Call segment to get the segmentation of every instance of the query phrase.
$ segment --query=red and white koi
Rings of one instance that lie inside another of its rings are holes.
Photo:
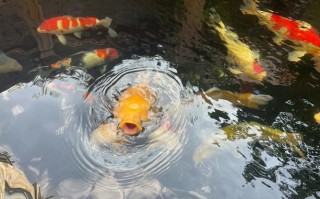
[[[37,29],[38,32],[41,33],[53,34],[57,36],[60,42],[64,45],[68,42],[67,41],[64,35],[65,34],[73,33],[77,38],[81,38],[82,30],[98,26],[103,26],[107,28],[108,28],[108,34],[112,37],[116,37],[117,33],[112,29],[110,27],[112,20],[111,18],[107,17],[103,19],[100,20],[96,18],[92,17],[86,17],[88,18],[83,17],[61,16],[57,16],[59,17],[55,17],[45,20]]]
[[[312,27],[309,23],[302,21],[288,18],[272,13],[259,10],[257,4],[254,0],[244,0],[245,5],[240,9],[244,14],[248,14],[257,16],[260,24],[264,25],[276,35],[273,40],[276,44],[281,45],[284,40],[289,40],[293,44],[289,46],[294,47],[295,51],[289,53],[288,60],[296,62],[300,60],[305,54],[311,54],[316,64],[315,69],[320,73],[320,38],[319,34],[316,29]]]
[[[103,64],[107,61],[111,61],[119,57],[119,52],[114,48],[106,48],[102,49],[98,49],[88,52],[84,53],[84,54],[81,59],[81,61],[83,65],[84,68],[89,69]]]
[[[251,50],[249,46],[241,41],[239,39],[238,35],[229,29],[225,27],[224,23],[221,21],[220,17],[212,7],[210,14],[209,12],[209,17],[208,26],[214,28],[218,33],[220,37],[228,51],[227,60],[231,63],[237,66],[239,68],[228,68],[231,72],[237,75],[244,73],[248,77],[253,80],[262,81],[267,74],[265,70],[259,65],[258,61],[259,55]]]

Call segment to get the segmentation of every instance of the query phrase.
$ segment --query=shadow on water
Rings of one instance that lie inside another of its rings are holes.
[[[314,62],[308,54],[299,62],[289,62],[286,55],[293,49],[288,45],[278,45],[273,42],[274,33],[258,23],[257,17],[242,14],[240,10],[243,1],[192,0],[158,1],[81,1],[1,0],[0,5],[0,49],[7,56],[16,60],[23,67],[22,71],[0,74],[0,150],[10,154],[15,166],[21,169],[31,182],[37,182],[40,186],[42,195],[60,198],[320,198],[319,153],[319,125],[314,120],[313,115],[320,111],[319,96],[319,73],[313,68]],[[121,93],[129,86],[145,83],[157,94],[157,102],[152,106],[151,121],[145,123],[143,132],[135,137],[120,135],[124,143],[105,143],[92,139],[92,133],[101,123],[113,120],[113,108]],[[259,51],[261,64],[268,74],[263,82],[248,81],[231,73],[228,68],[233,66],[226,57],[228,50],[216,31],[206,24],[208,9],[214,7],[224,24],[239,36],[239,40]],[[56,36],[36,33],[36,29],[42,21],[58,15],[91,16],[101,19],[109,15],[113,20],[111,27],[118,33],[118,38],[110,38],[103,27],[85,30],[80,40],[72,35],[67,35],[67,45],[62,45]],[[299,1],[261,0],[259,8],[266,11],[272,10],[277,14],[307,21],[319,31],[319,2],[310,0]],[[272,100],[258,108],[250,108],[233,104],[231,99],[213,99],[204,91],[213,87],[236,93],[266,94],[272,96]],[[88,70],[80,67],[79,52],[87,52],[99,48],[116,48],[122,56],[118,59],[107,63],[107,73],[101,74],[101,67]],[[56,70],[50,69],[50,65],[67,57],[72,57],[72,67]],[[33,73],[29,71],[38,67]]]

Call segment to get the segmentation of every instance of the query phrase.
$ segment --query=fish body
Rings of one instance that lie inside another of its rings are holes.
[[[155,96],[151,90],[149,90],[148,86],[144,85],[136,85],[129,88],[122,93],[117,104],[116,105],[113,112],[115,118],[120,120],[119,126],[125,134],[131,135],[135,135],[139,134],[142,130],[142,125],[141,123],[149,120],[148,116],[151,106],[155,101]]]
[[[242,122],[244,123],[239,123],[235,125],[230,125],[223,128],[222,129],[225,133],[227,137],[228,140],[233,140],[250,138],[255,139],[266,139],[270,138],[276,142],[283,144],[288,144],[294,152],[296,152],[300,157],[305,158],[305,156],[302,151],[298,148],[300,142],[302,141],[302,137],[300,134],[294,133],[290,133],[284,132],[278,129],[274,129],[256,122]]]
[[[29,181],[24,173],[20,170],[11,165],[12,164],[0,162],[0,198],[42,198],[40,197],[39,186],[37,185],[33,186]],[[25,194],[22,194],[21,190],[23,190]]]
[[[111,18],[107,17],[103,19],[100,20],[96,18],[92,17],[82,17],[62,16],[57,16],[59,17],[55,17],[45,20],[37,29],[38,32],[41,33],[53,34],[57,36],[60,42],[64,45],[67,43],[66,39],[63,34],[66,34],[73,33],[76,37],[81,38],[82,29],[83,30],[98,26],[103,26],[107,28],[108,28],[108,32],[111,37],[116,37],[117,33],[113,30],[110,27],[112,20]]]
[[[211,9],[209,16],[208,26],[214,28],[218,33],[226,48],[228,52],[228,61],[234,64],[239,68],[231,68],[230,71],[235,74],[240,74],[244,73],[248,77],[254,80],[261,81],[267,76],[266,72],[258,62],[257,59],[259,57],[258,54],[252,51],[249,46],[241,41],[240,40],[237,34],[228,29],[221,20],[219,16],[214,9]]]
[[[250,93],[234,93],[229,91],[217,89],[218,88],[213,88],[206,91],[205,94],[213,99],[217,100],[220,99],[224,99],[230,101],[233,105],[238,106],[244,106],[249,108],[258,109],[260,108],[260,106],[268,104],[268,102],[272,100],[274,98],[273,97],[269,95],[265,95],[261,94],[257,95]]]
[[[296,62],[300,60],[305,54],[311,54],[314,58],[316,64],[316,68],[319,72],[320,66],[320,37],[318,31],[309,24],[309,23],[302,21],[284,17],[276,14],[259,10],[257,4],[254,0],[244,0],[245,5],[240,9],[244,14],[248,14],[257,16],[260,24],[264,25],[276,35],[274,42],[281,46],[284,40],[288,40],[292,42],[293,45],[289,45],[295,49],[295,51],[289,53],[288,60]]]
[[[84,68],[89,69],[90,69],[103,64],[107,61],[111,61],[119,57],[119,52],[114,48],[105,48],[103,49],[98,49],[88,52],[84,53],[84,54],[81,59],[81,61],[83,65]]]
[[[320,124],[320,112],[319,112],[315,114],[314,113],[314,118],[317,123]]]

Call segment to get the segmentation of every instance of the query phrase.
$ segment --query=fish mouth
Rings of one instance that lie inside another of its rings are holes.
[[[119,125],[119,127],[123,132],[124,133],[131,136],[138,135],[142,130],[141,122],[139,120],[135,120],[131,118],[132,119],[126,119],[121,121]]]

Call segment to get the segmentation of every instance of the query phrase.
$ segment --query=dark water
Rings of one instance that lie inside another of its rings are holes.
[[[256,17],[243,15],[239,9],[242,4],[241,0],[217,1],[190,0],[172,1],[73,1],[1,0],[0,5],[0,49],[7,55],[18,61],[24,69],[20,72],[0,74],[0,150],[9,152],[13,161],[26,175],[31,182],[37,182],[41,188],[42,195],[57,198],[320,198],[320,128],[312,116],[320,111],[319,74],[313,67],[314,63],[309,55],[296,63],[287,61],[287,55],[292,49],[286,45],[278,46],[272,41],[273,33],[263,26],[259,25]],[[120,93],[129,86],[145,81],[158,95],[157,106],[163,113],[153,115],[154,121],[146,123],[144,132],[136,138],[125,137],[129,144],[101,146],[91,140],[92,131],[112,116],[112,109]],[[211,32],[205,22],[205,10],[212,7],[216,9],[224,23],[237,33],[242,41],[259,51],[261,61],[268,75],[263,82],[249,82],[241,80],[229,72],[226,57],[227,50],[218,35]],[[36,29],[43,20],[58,15],[93,16],[100,19],[108,16],[113,19],[112,27],[120,36],[111,39],[103,27],[83,31],[82,40],[67,34],[68,43],[65,47],[53,36],[37,33]],[[47,66],[61,59],[83,51],[110,47],[118,49],[122,57],[107,64],[107,72],[102,75],[98,68],[88,70],[78,67],[76,61],[69,69],[52,71],[45,67],[37,72],[29,73],[31,69],[41,66]],[[260,0],[261,9],[272,10],[281,15],[306,21],[320,31],[319,14],[320,2],[316,0],[287,1],[283,0]],[[226,100],[205,99],[194,93],[216,87],[234,92],[251,92],[271,95],[274,99],[259,110],[234,106]],[[264,136],[253,124],[250,128],[257,136],[250,135],[239,129],[235,138],[228,137],[220,128],[252,121],[286,132],[295,133],[303,138],[296,146],[306,156],[302,158],[292,146],[292,140],[282,142],[269,136]],[[93,102],[84,96],[88,92],[96,97]],[[170,128],[164,128],[168,121]]]

